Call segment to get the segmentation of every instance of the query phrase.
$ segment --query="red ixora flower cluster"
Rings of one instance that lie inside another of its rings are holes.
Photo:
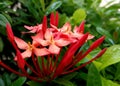
[[[86,52],[80,51],[78,51],[87,41],[88,40],[93,38],[94,36],[88,33],[85,33],[84,35],[84,21],[81,23],[79,27],[77,26],[72,30],[70,23],[65,23],[62,28],[58,28],[58,22],[59,18],[58,13],[57,11],[55,16],[54,13],[51,13],[50,18],[50,28],[47,27],[47,18],[48,17],[44,16],[42,24],[38,24],[37,26],[26,26],[24,27],[30,31],[28,32],[23,32],[26,33],[33,33],[36,35],[32,36],[31,35],[32,42],[26,42],[23,40],[15,36],[14,35],[12,31],[11,26],[8,24],[6,24],[7,33],[9,41],[11,42],[16,51],[16,55],[14,60],[17,62],[18,68],[22,69],[21,70],[21,72],[19,72],[11,68],[5,64],[1,61],[0,60],[0,65],[14,73],[19,75],[28,77],[28,78],[39,82],[44,81],[48,81],[56,78],[57,76],[70,73],[75,71],[85,66],[99,57],[106,51],[106,48],[102,50],[93,58],[87,62],[84,63],[77,67],[72,67],[74,66],[80,61],[84,58],[92,51],[100,45],[103,41],[105,37],[103,36],[95,41],[87,50]],[[30,74],[25,70],[28,68],[30,69],[32,73]],[[28,64],[27,59],[31,59],[32,63]],[[61,51],[64,49],[66,49],[65,53]],[[61,55],[61,52],[64,53],[64,55]],[[20,50],[25,51],[21,53],[22,52]]]

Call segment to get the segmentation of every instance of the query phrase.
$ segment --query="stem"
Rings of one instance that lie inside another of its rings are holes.
[[[81,68],[86,66],[88,64],[95,60],[104,54],[106,50],[106,48],[105,48],[99,52],[96,56],[87,62],[86,62],[80,66],[69,71],[61,73],[63,74],[67,74],[75,71]]]
[[[21,73],[14,70],[5,64],[1,61],[0,60],[0,65],[4,67],[6,69],[16,74],[21,76],[25,76],[25,74],[21,74]]]
[[[32,67],[33,66],[31,66],[26,62],[25,64],[28,66],[33,73],[42,78],[42,75],[36,72]]]
[[[41,74],[40,68],[39,65],[38,65],[36,60],[35,59],[34,54],[32,54],[32,60],[35,67],[39,74],[40,73]]]

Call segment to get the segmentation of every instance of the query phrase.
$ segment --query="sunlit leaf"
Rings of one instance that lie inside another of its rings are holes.
[[[110,47],[109,47],[105,53],[106,54],[102,54],[104,55],[100,58],[100,61],[102,64],[99,69],[100,70],[101,70],[109,66],[118,62],[120,62],[120,45],[114,45]]]
[[[110,80],[104,79],[106,78],[101,77],[102,81],[102,86],[120,86],[120,85]]]
[[[73,14],[73,16],[72,17],[75,22],[75,24],[79,24],[81,21],[85,20],[86,16],[86,13],[84,9],[77,9]]]

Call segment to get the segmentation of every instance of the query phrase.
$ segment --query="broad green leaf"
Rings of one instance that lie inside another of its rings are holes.
[[[84,9],[77,9],[73,14],[73,16],[72,17],[75,22],[75,24],[79,24],[81,21],[85,20],[86,16],[86,13]]]
[[[120,84],[118,84],[110,80],[104,79],[106,78],[101,77],[102,81],[102,86],[120,86]]]
[[[29,81],[26,83],[30,86],[42,86],[41,83],[33,81]]]
[[[54,82],[63,86],[75,86],[73,83],[65,79],[61,78],[60,78],[56,80],[54,80]]]
[[[51,4],[49,4],[51,5],[47,7],[46,12],[45,14],[48,15],[52,12],[54,11],[62,5],[62,1],[57,1],[55,2]]]
[[[0,86],[5,86],[5,84],[2,78],[0,76]]]
[[[8,24],[9,22],[6,17],[2,14],[0,14],[0,25],[5,27],[7,22]]]
[[[0,36],[0,52],[4,51],[3,50],[4,44],[2,38]]]
[[[88,71],[87,84],[87,86],[102,86],[101,78],[99,73],[97,69],[94,64],[91,64]]]
[[[23,86],[24,82],[26,81],[26,77],[20,77],[12,83],[11,86]]]
[[[100,59],[100,60],[102,64],[99,69],[100,70],[101,70],[109,66],[118,62],[120,62],[120,45],[114,45],[110,47],[109,47],[105,53],[104,53]]]

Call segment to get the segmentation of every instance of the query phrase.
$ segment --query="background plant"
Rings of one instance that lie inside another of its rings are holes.
[[[0,3],[0,59],[5,60],[6,63],[13,66],[15,65],[12,61],[14,52],[13,49],[7,40],[5,28],[6,22],[9,22],[13,28],[14,33],[18,36],[27,40],[28,40],[26,36],[19,32],[24,31],[26,31],[25,30],[23,26],[26,25],[35,25],[41,23],[42,19],[45,13],[48,17],[50,13],[55,11],[57,10],[60,14],[60,18],[59,27],[63,25],[66,21],[69,21],[73,26],[78,25],[80,24],[82,20],[86,20],[85,28],[87,28],[85,30],[90,32],[91,34],[95,36],[95,40],[96,39],[105,34],[106,38],[102,46],[101,46],[89,55],[87,57],[83,62],[87,60],[93,56],[100,50],[104,47],[108,47],[108,49],[106,53],[98,60],[93,62],[93,64],[89,65],[82,69],[69,75],[63,76],[60,77],[62,78],[57,79],[50,83],[52,85],[77,86],[75,85],[88,86],[109,86],[110,84],[113,86],[119,86],[120,84],[120,73],[119,75],[120,69],[120,54],[119,56],[120,50],[120,38],[119,40],[120,34],[120,11],[117,10],[120,9],[120,7],[119,3],[108,7],[107,6],[101,7],[99,7],[101,0],[50,0],[52,1],[46,0],[1,0]],[[32,81],[30,81],[23,77],[19,77],[1,68],[0,75],[0,86],[8,86],[9,84],[13,84],[13,86],[17,84],[18,86],[22,86],[22,84],[27,84],[30,86],[34,85],[36,86],[43,85],[43,86],[47,83],[39,83]],[[93,41],[90,41],[82,48],[87,49],[88,47],[92,42]],[[13,83],[11,82],[14,81]]]

